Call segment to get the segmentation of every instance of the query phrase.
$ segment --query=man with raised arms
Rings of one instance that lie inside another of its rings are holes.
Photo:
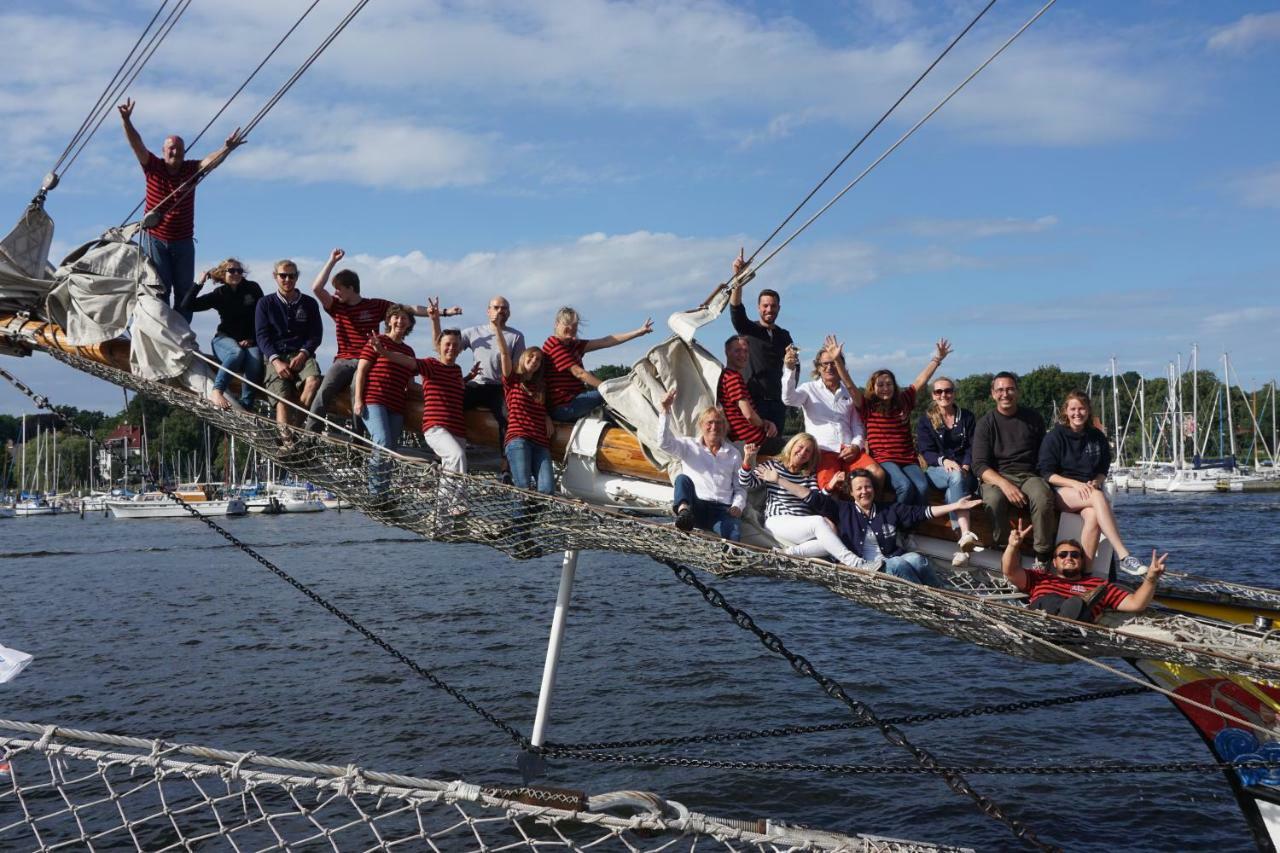
[[[1001,565],[1003,576],[1019,590],[1028,594],[1028,608],[1086,622],[1095,622],[1106,609],[1129,613],[1139,613],[1146,609],[1154,597],[1159,579],[1166,569],[1167,554],[1158,556],[1154,550],[1141,585],[1133,592],[1099,578],[1084,574],[1085,553],[1081,544],[1072,538],[1056,543],[1053,555],[1052,569],[1022,569],[1021,564],[1020,544],[1031,530],[1019,521],[1009,531]]]
[[[1018,405],[1019,393],[1016,375],[1001,371],[992,380],[991,393],[997,407],[977,421],[973,442],[973,472],[980,482],[983,502],[989,515],[994,543],[999,548],[1008,543],[1011,508],[1026,509],[1031,519],[1037,568],[1048,568],[1058,526],[1053,489],[1037,472],[1040,447],[1045,435],[1045,426],[1042,417],[1032,410]]]
[[[182,308],[187,292],[194,286],[194,207],[197,176],[215,169],[232,150],[244,143],[239,127],[227,137],[222,147],[198,161],[185,159],[185,143],[181,136],[171,135],[164,140],[161,157],[157,157],[146,146],[132,122],[135,101],[128,99],[117,107],[121,117],[126,138],[144,172],[146,182],[144,227],[141,243],[165,287],[164,298],[190,323],[193,311]]]
[[[353,270],[343,269],[333,274],[333,294],[326,287],[334,266],[346,255],[343,249],[335,247],[312,283],[312,290],[321,307],[334,319],[337,350],[335,358],[311,403],[308,427],[314,431],[321,431],[328,411],[336,397],[350,388],[358,365],[361,351],[371,335],[376,333],[393,302],[385,299],[362,297],[360,290],[360,278]],[[414,316],[428,316],[427,305],[405,306]],[[461,314],[461,308],[444,309],[443,317]]]
[[[731,287],[729,308],[731,321],[736,332],[747,338],[749,349],[749,368],[746,376],[748,388],[763,417],[774,425],[779,436],[784,432],[786,408],[782,400],[782,378],[784,354],[793,343],[790,333],[776,324],[780,308],[780,295],[772,289],[761,289],[757,300],[758,320],[749,320],[743,305],[742,288],[751,277],[743,274],[746,270],[746,261],[741,251],[733,264],[734,282]]]

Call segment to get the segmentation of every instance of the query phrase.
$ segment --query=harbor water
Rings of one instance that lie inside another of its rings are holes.
[[[425,682],[196,520],[123,521],[69,516],[0,520],[1,643],[35,654],[34,664],[0,691],[3,717],[433,777],[485,783],[516,783],[517,744],[453,699]],[[655,562],[631,556],[588,551],[581,558],[548,738],[561,744],[847,722],[850,713]],[[519,562],[483,547],[433,544],[349,512],[225,519],[219,523],[422,665],[522,731],[531,727],[560,568],[558,556]],[[1127,687],[1117,676],[1088,665],[1037,665],[932,634],[803,584],[748,578],[711,581],[730,601],[883,717]],[[542,784],[586,790],[648,789],[702,812],[1002,850],[1020,848],[1011,835],[933,777],[918,775],[836,775],[553,761]],[[1225,780],[1217,773],[1136,775],[969,775],[972,785],[1051,842],[1073,850],[1251,850],[1250,837]],[[950,765],[1039,765],[1212,760],[1201,739],[1162,696],[1149,694],[1012,714],[903,726],[908,737]],[[1138,555],[1168,549],[1171,568],[1274,587],[1280,559],[1280,494],[1118,495],[1121,528]],[[638,750],[650,754],[742,761],[788,761],[903,766],[911,760],[869,728],[810,735]]]

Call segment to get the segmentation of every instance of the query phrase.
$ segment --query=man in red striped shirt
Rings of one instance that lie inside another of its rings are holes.
[[[1019,520],[1011,525],[1008,544],[1002,556],[1002,574],[1020,591],[1029,593],[1029,608],[1085,622],[1094,622],[1107,609],[1130,613],[1141,613],[1153,599],[1159,579],[1166,567],[1167,554],[1158,556],[1153,550],[1151,562],[1140,586],[1133,592],[1097,577],[1084,575],[1085,559],[1084,549],[1078,541],[1071,539],[1059,541],[1054,550],[1052,571],[1022,568],[1020,546],[1032,528]]]
[[[130,98],[118,106],[127,140],[144,171],[146,185],[144,227],[141,243],[165,287],[164,300],[176,307],[182,305],[187,293],[194,285],[194,212],[195,190],[198,180],[220,164],[232,150],[244,143],[239,127],[227,137],[222,147],[198,161],[185,159],[185,144],[181,136],[171,135],[165,139],[162,150],[163,158],[157,157],[146,146],[131,120],[135,104]],[[189,323],[193,315],[190,309],[178,311]]]
[[[334,266],[346,255],[343,249],[335,247],[312,283],[313,293],[321,306],[334,320],[337,351],[334,361],[326,373],[311,405],[308,428],[320,432],[330,408],[336,397],[351,388],[361,351],[371,334],[375,333],[393,302],[379,298],[364,298],[360,292],[360,278],[354,270],[343,269],[333,274],[333,294],[326,287]],[[428,307],[424,305],[404,306],[413,316],[428,316]],[[444,317],[461,313],[461,308],[455,307],[444,310]]]
[[[725,341],[726,366],[719,379],[717,391],[717,403],[723,410],[729,425],[729,440],[757,445],[761,453],[772,455],[781,449],[782,443],[775,424],[761,417],[743,375],[749,360],[749,345],[746,336],[736,335]]]

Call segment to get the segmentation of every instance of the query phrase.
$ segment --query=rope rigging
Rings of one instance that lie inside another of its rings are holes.
[[[135,81],[155,53],[184,15],[193,0],[180,0],[151,35],[142,51],[138,53],[138,45],[142,42],[169,1],[163,0],[159,8],[94,105],[51,171],[52,184],[44,189],[50,189],[59,181],[58,168],[66,161],[62,173],[63,177],[87,146],[109,114],[114,103]]]
[[[945,48],[919,75],[914,81],[810,191],[796,206],[753,251],[747,259],[747,265],[753,263],[756,257],[808,203],[817,193],[887,119],[993,6],[997,0],[990,0],[973,19],[959,32]]]
[[[364,8],[370,0],[360,0],[355,4],[304,61],[276,91],[249,121],[239,129],[236,138],[243,142],[255,128]],[[314,0],[275,47],[228,100],[201,132],[201,136],[257,73],[315,6],[318,0]],[[202,168],[172,191],[156,205],[153,211],[180,199],[194,190],[196,185],[206,177],[210,170]],[[130,220],[145,203],[145,198],[121,221],[121,227]]]

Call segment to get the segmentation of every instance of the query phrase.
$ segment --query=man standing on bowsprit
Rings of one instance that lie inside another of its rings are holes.
[[[127,140],[144,171],[146,182],[145,209],[148,215],[154,214],[158,220],[144,228],[141,245],[159,274],[165,288],[164,300],[176,307],[183,305],[186,294],[194,285],[194,213],[195,191],[198,177],[217,167],[232,150],[244,143],[239,127],[229,135],[221,148],[198,161],[185,159],[185,144],[181,136],[171,135],[165,139],[162,150],[163,158],[158,157],[147,148],[131,119],[135,104],[130,98],[118,106]],[[190,323],[193,311],[179,308],[179,313]]]
[[[742,251],[733,264],[734,282],[731,286],[729,314],[735,331],[748,339],[749,361],[746,376],[748,389],[753,400],[758,403],[759,414],[776,426],[778,436],[784,432],[786,408],[782,401],[781,384],[785,351],[793,343],[790,333],[775,324],[780,310],[780,295],[772,289],[763,289],[758,296],[759,321],[748,320],[742,300],[742,287],[753,275],[741,275],[748,267]]]

